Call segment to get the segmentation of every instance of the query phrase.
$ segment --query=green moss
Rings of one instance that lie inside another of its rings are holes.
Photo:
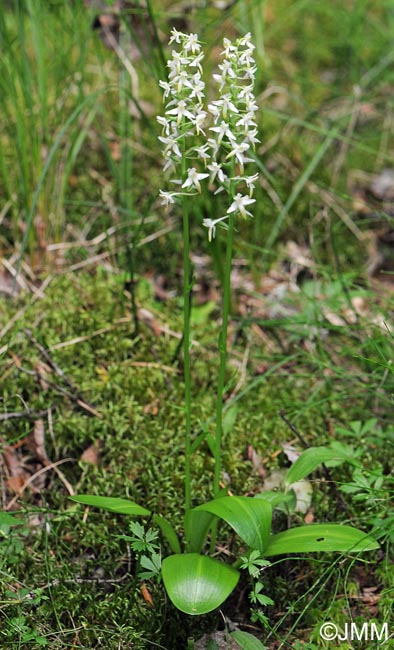
[[[52,408],[52,436],[46,423],[45,443],[50,460],[69,459],[59,469],[77,492],[127,497],[169,518],[181,531],[183,511],[183,385],[181,368],[173,358],[179,340],[156,335],[143,324],[139,337],[131,338],[132,325],[120,279],[101,271],[97,273],[55,277],[41,299],[29,303],[24,296],[1,303],[6,320],[24,306],[5,343],[9,346],[2,359],[4,411],[21,410],[21,397],[32,412]],[[341,328],[319,338],[314,329],[316,300],[340,314],[345,302],[339,288],[329,284],[307,288],[292,300],[299,316],[261,325],[273,342],[282,339],[282,352],[267,353],[252,336],[250,371],[264,363],[268,372],[249,376],[236,395],[237,413],[223,440],[223,470],[232,492],[240,494],[260,492],[263,482],[245,456],[249,444],[264,462],[265,471],[288,463],[280,445],[291,440],[300,445],[279,414],[283,410],[309,444],[326,444],[330,439],[329,422],[345,424],[353,419],[367,419],[376,400],[374,389],[384,380],[387,391],[393,379],[376,360],[389,357],[390,344],[387,337],[373,329],[375,339],[361,327]],[[31,590],[42,588],[48,599],[42,598],[36,611],[25,601],[6,605],[7,617],[24,616],[28,626],[39,613],[44,623],[39,628],[41,636],[56,634],[55,647],[62,648],[70,639],[71,620],[79,630],[79,641],[87,647],[115,647],[119,640],[136,648],[149,647],[149,638],[171,647],[180,615],[167,606],[161,585],[149,585],[156,605],[153,609],[146,604],[132,578],[111,582],[126,574],[128,547],[114,536],[128,531],[125,518],[93,510],[83,519],[83,509],[70,503],[63,479],[52,472],[38,494],[26,492],[23,500],[28,511],[35,504],[48,513],[33,530],[26,524],[23,534],[16,529],[2,550],[3,569]],[[193,432],[213,431],[217,364],[215,343],[218,333],[215,311],[207,311],[206,320],[195,332],[201,346],[193,349]],[[213,460],[206,442],[202,442],[193,459],[193,502],[197,504],[212,497]],[[22,369],[32,371],[43,358],[23,330],[27,326],[77,390],[83,406],[58,390],[71,388],[49,367],[44,376],[55,385],[47,387]],[[173,330],[180,330],[181,304],[155,302],[147,286],[141,294],[144,307],[156,314],[155,318]],[[332,494],[323,488],[315,496],[316,514],[326,520],[328,511],[335,520],[344,516]],[[21,440],[31,432],[31,423],[22,419],[3,422],[4,443]],[[279,569],[273,572],[272,587],[277,603],[288,600],[288,582]],[[98,465],[85,464],[80,456],[93,443],[100,444]],[[234,358],[243,350],[242,336],[232,350]],[[236,386],[238,376],[229,366],[230,386]],[[363,517],[354,505],[353,515],[363,526]],[[311,587],[320,570],[316,564],[311,574]],[[361,355],[370,361],[355,359],[355,340]],[[98,575],[103,583],[80,582]],[[335,475],[339,481],[348,480],[346,472]],[[100,415],[83,408],[84,400]],[[247,332],[253,322],[244,321],[243,331]],[[324,590],[318,600],[324,608]],[[371,511],[368,522],[378,515]],[[163,617],[172,624],[162,626]],[[216,624],[208,616],[206,625]],[[315,615],[311,609],[308,615],[312,621]]]

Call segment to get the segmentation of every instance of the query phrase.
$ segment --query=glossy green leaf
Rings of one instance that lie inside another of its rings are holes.
[[[231,633],[231,637],[235,640],[242,650],[267,650],[267,647],[260,642],[256,637],[249,633],[242,631],[237,630]]]
[[[256,499],[252,497],[247,497],[227,496],[215,499],[194,509],[196,511],[202,511],[209,512],[227,522],[250,548],[257,549],[263,552],[267,545],[271,529],[272,509],[270,504],[262,499]]]
[[[311,447],[303,452],[294,463],[286,474],[285,482],[287,486],[289,486],[307,476],[323,463],[334,460],[343,462],[349,460],[349,456],[343,451],[335,450],[328,447]]]
[[[174,529],[170,523],[163,517],[159,515],[153,515],[153,523],[157,525],[160,528],[163,535],[168,542],[172,551],[175,553],[181,553],[180,543],[177,535]]]
[[[184,521],[186,543],[188,552],[200,552],[203,546],[214,517],[211,513],[198,510],[195,508],[188,511],[185,516],[185,523]]]
[[[349,526],[337,524],[311,524],[313,525],[302,526],[290,529],[272,536],[264,553],[266,557],[277,555],[292,553],[317,552],[322,551],[329,552],[338,551],[346,553],[374,550],[379,549],[379,544],[371,537],[355,528]]]
[[[179,610],[190,615],[199,615],[207,613],[219,607],[226,599],[237,585],[239,578],[239,572],[227,565],[212,558],[195,553],[187,553],[168,556],[162,562],[162,574],[164,585],[170,599]]]
[[[110,511],[111,512],[133,516],[150,515],[150,511],[129,500],[120,498],[108,497],[103,497],[92,495],[76,495],[69,498],[78,503]]]

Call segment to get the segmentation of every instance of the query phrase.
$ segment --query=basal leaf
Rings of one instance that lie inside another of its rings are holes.
[[[92,495],[76,495],[69,498],[78,503],[110,511],[115,513],[124,514],[132,516],[145,516],[150,515],[150,511],[129,500],[120,498],[110,497],[104,497]]]
[[[238,630],[231,633],[231,637],[235,640],[242,650],[267,650],[267,647],[260,642],[256,637],[249,633],[242,631]]]
[[[239,578],[239,572],[227,565],[211,558],[195,553],[170,555],[162,562],[162,575],[164,585],[170,599],[179,610],[190,615],[199,615],[207,613],[219,607],[226,599],[237,585]]]
[[[226,521],[249,547],[258,549],[260,552],[264,552],[268,542],[271,527],[272,509],[270,504],[262,499],[256,499],[252,497],[247,497],[228,496],[215,499],[194,509],[197,512],[201,511],[208,512]]]
[[[163,535],[165,537],[174,553],[181,553],[180,545],[177,534],[171,524],[163,517],[155,514],[153,517],[153,523],[157,525],[160,528]]]
[[[313,525],[302,526],[290,529],[272,536],[264,553],[266,557],[277,555],[293,553],[316,552],[323,551],[328,552],[339,551],[344,553],[377,550],[380,546],[374,539],[358,529],[349,526],[337,524],[311,524]]]
[[[200,552],[206,539],[208,531],[212,523],[214,517],[210,512],[206,512],[195,508],[187,511],[185,518],[185,536],[187,544],[187,550],[190,552]]]
[[[344,452],[340,452],[339,450],[334,450],[328,447],[311,447],[303,452],[294,463],[286,474],[285,482],[287,486],[291,485],[306,477],[320,465],[323,463],[334,460],[343,462],[349,460],[349,456]]]

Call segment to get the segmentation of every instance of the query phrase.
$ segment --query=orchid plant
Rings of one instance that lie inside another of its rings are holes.
[[[319,463],[331,460],[352,462],[350,458],[322,447],[304,452],[291,468],[284,493],[262,493],[255,497],[229,496],[220,491],[223,400],[227,354],[227,332],[230,304],[230,281],[233,243],[236,219],[252,217],[250,210],[255,201],[253,194],[258,174],[247,171],[254,162],[252,151],[258,142],[256,116],[258,108],[254,94],[255,64],[250,33],[233,42],[225,37],[219,70],[213,77],[219,96],[206,105],[202,66],[204,55],[197,34],[185,34],[173,29],[169,43],[175,47],[168,63],[168,79],[160,82],[165,104],[164,116],[157,117],[162,130],[159,140],[163,146],[164,172],[169,176],[170,190],[160,190],[161,203],[168,208],[180,202],[183,218],[184,319],[185,435],[185,514],[182,549],[181,542],[171,523],[164,518],[129,500],[89,495],[78,495],[72,498],[79,503],[133,516],[151,517],[151,524],[159,527],[172,552],[161,563],[161,574],[166,591],[175,607],[190,615],[204,614],[220,606],[235,587],[240,577],[239,569],[255,563],[267,563],[262,558],[296,552],[332,551],[359,552],[379,548],[374,539],[352,527],[334,524],[317,524],[299,527],[271,535],[272,509],[287,502],[294,483],[313,471]],[[191,428],[192,405],[191,401],[190,320],[192,277],[190,262],[190,222],[192,197],[206,191],[227,196],[227,211],[219,216],[211,214],[202,221],[210,241],[214,238],[218,226],[227,230],[221,330],[219,341],[219,360],[215,437],[209,440],[215,463],[213,482],[213,500],[192,508],[191,479],[191,459],[202,439],[192,441]],[[211,552],[215,546],[217,522],[221,519],[232,527],[247,547],[249,555],[245,555],[232,566],[203,553],[211,530]],[[240,635],[245,633],[238,632],[237,641],[241,646]]]

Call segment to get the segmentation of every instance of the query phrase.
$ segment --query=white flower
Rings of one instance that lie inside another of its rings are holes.
[[[255,187],[255,183],[260,175],[257,172],[255,175],[251,176],[237,176],[232,178],[231,180],[239,181],[242,182],[243,180],[249,189],[249,196],[252,197],[253,191]]]
[[[246,96],[250,96],[249,97],[254,99],[253,90],[253,83],[250,84],[243,87],[239,89],[238,95],[238,99],[245,99]]]
[[[177,190],[173,192],[160,192],[160,199],[167,207],[175,202],[177,197],[183,194],[189,196],[202,191],[202,181],[209,177],[210,188],[214,193],[225,192],[229,198],[229,206],[225,215],[217,219],[205,218],[202,223],[208,230],[208,237],[210,241],[214,238],[218,224],[227,227],[228,215],[245,217],[253,215],[246,209],[256,201],[252,197],[258,174],[244,177],[244,164],[254,161],[247,154],[258,141],[255,115],[258,109],[253,91],[256,66],[253,56],[254,48],[249,33],[233,42],[224,38],[222,58],[217,75],[213,75],[219,87],[219,97],[208,105],[207,111],[203,106],[205,86],[202,76],[203,53],[197,34],[188,34],[172,29],[170,43],[178,43],[178,51],[173,51],[168,64],[168,81],[160,82],[165,102],[165,114],[157,120],[163,129],[159,140],[163,143],[164,169],[170,171]],[[181,159],[192,160],[195,165],[180,175]],[[212,116],[209,129],[211,137],[207,138],[204,131],[208,113]],[[201,160],[206,168],[201,174],[196,164]],[[245,188],[246,195],[236,193],[239,185]],[[238,176],[234,176],[234,167],[238,168]],[[201,136],[200,141],[196,143],[196,136]]]
[[[258,111],[258,106],[255,101],[255,98],[248,93],[248,94],[245,95],[245,103],[246,109],[249,113],[250,112],[254,113]]]
[[[254,144],[258,143],[261,141],[256,137],[257,135],[257,129],[252,129],[254,130],[249,130],[246,135],[246,140],[251,144],[254,150]]]
[[[175,204],[175,198],[173,198],[177,196],[177,193],[167,192],[160,190],[159,193],[160,198],[162,199],[161,204],[166,206],[167,207],[171,204]]]
[[[200,73],[202,73],[202,71],[201,62],[204,57],[203,51],[194,58],[189,61],[188,65],[191,67],[197,67]]]
[[[191,92],[189,96],[189,101],[195,97],[201,105],[204,95],[205,83],[201,80],[200,73],[195,73],[190,80],[190,84]]]
[[[196,188],[199,193],[201,193],[201,186],[199,181],[208,177],[210,175],[206,173],[198,173],[194,167],[187,170],[188,177],[184,183],[183,182],[182,188],[188,188],[186,187]]]
[[[171,44],[174,42],[179,43],[177,44],[181,43],[181,40],[184,35],[182,32],[180,32],[174,28],[172,28],[171,33],[172,34],[169,40],[169,44]]]
[[[232,78],[230,79],[235,79],[237,75],[233,68],[231,63],[229,60],[225,59],[222,64],[218,66],[221,71],[221,74],[213,74],[213,78],[219,83],[219,89],[222,90],[227,81],[227,77]]]
[[[234,144],[233,148],[230,152],[225,158],[228,159],[235,156],[240,166],[241,174],[244,170],[244,164],[248,162],[253,162],[253,159],[245,157],[244,154],[250,147],[249,143],[244,141],[238,144]]]
[[[237,48],[228,38],[224,38],[223,42],[224,48],[223,52],[221,54],[227,56],[225,57],[229,57],[232,53],[236,52]]]
[[[253,191],[255,187],[255,183],[258,179],[259,178],[259,174],[257,173],[252,176],[245,176],[243,179],[249,189],[249,196],[252,197]]]
[[[219,150],[219,147],[215,139],[213,138],[208,138],[207,140],[207,144],[209,145],[213,153],[212,152],[212,157],[215,158]]]
[[[209,218],[204,219],[203,222],[203,226],[208,228],[208,239],[211,243],[212,239],[215,237],[216,231],[216,225],[220,222],[221,222],[227,218],[228,217],[224,216],[215,220],[213,220]]]
[[[227,119],[227,115],[229,110],[234,113],[239,113],[238,109],[233,102],[230,94],[224,94],[220,100],[214,101],[208,105],[208,110],[216,117],[221,113],[225,121]]]
[[[171,126],[171,122],[166,118],[162,116],[158,116],[157,119],[158,123],[163,127],[163,133],[168,136],[170,135]]]
[[[206,164],[206,160],[209,160],[211,156],[208,152],[209,148],[209,146],[207,143],[203,145],[195,147],[192,149],[197,153],[197,157],[204,161],[205,166]]]
[[[186,70],[182,70],[172,78],[172,84],[176,85],[176,89],[178,94],[180,94],[183,88],[183,87],[192,89],[193,85],[190,79],[190,76]]]
[[[198,41],[198,35],[196,34],[191,33],[187,35],[187,36],[184,43],[184,49],[187,53],[190,50],[193,54],[197,51],[199,51],[201,47]]]
[[[205,133],[202,128],[205,122],[207,114],[205,111],[200,111],[195,117],[194,124],[196,132],[196,134],[203,133],[204,136],[206,134]]]
[[[207,166],[208,170],[211,172],[210,177],[210,183],[213,183],[216,177],[217,176],[220,183],[224,183],[227,178],[227,177],[224,173],[222,167],[222,165],[217,163],[218,162],[213,162],[213,163]]]
[[[228,123],[223,120],[222,120],[219,126],[215,127],[210,127],[209,131],[210,130],[214,132],[218,133],[217,140],[218,145],[220,145],[222,141],[224,136],[226,136],[231,142],[235,141],[235,136],[230,129],[230,127]]]
[[[243,76],[238,77],[238,78],[243,80],[245,79],[249,79],[254,80],[255,74],[257,70],[257,68],[258,67],[254,66],[250,68],[249,67],[245,69]]]
[[[162,143],[166,145],[166,146],[163,152],[163,156],[166,157],[171,154],[178,158],[182,159],[182,154],[179,147],[178,141],[176,137],[165,137],[159,136],[158,138]]]
[[[163,98],[164,99],[165,99],[170,95],[171,91],[171,86],[168,82],[160,80],[159,82],[159,86],[164,89]]]
[[[252,52],[255,48],[255,47],[251,41],[251,34],[250,32],[246,33],[243,37],[239,38],[237,42],[239,46],[249,48]]]
[[[233,202],[227,211],[227,215],[233,212],[240,212],[241,216],[245,217],[245,219],[247,215],[254,216],[250,212],[245,209],[245,206],[249,205],[255,202],[255,199],[252,199],[246,196],[244,196],[239,193],[237,193],[234,198]]]
[[[216,106],[217,101],[212,103],[208,104],[208,110],[214,117],[214,118],[215,124],[221,115],[221,112],[220,107]]]
[[[174,74],[175,72],[178,73],[181,71],[182,67],[188,64],[188,60],[184,55],[183,57],[183,52],[172,51],[172,59],[168,61],[167,65],[170,69],[170,71]]]
[[[247,132],[250,127],[255,127],[257,126],[255,122],[254,121],[254,116],[252,112],[248,110],[248,112],[241,116],[239,120],[236,123],[237,128],[239,126],[243,127],[245,133],[248,133]]]
[[[187,104],[185,100],[180,100],[174,109],[169,110],[165,111],[167,116],[172,115],[176,116],[178,126],[181,122],[183,117],[187,117],[191,122],[195,122],[195,115],[188,110]]]

